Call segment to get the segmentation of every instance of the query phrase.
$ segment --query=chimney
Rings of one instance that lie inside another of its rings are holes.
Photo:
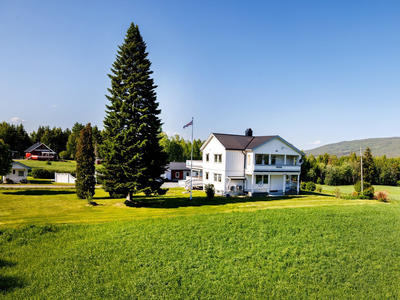
[[[249,129],[246,129],[245,134],[245,136],[252,137],[252,135],[253,133],[251,128],[247,128]]]

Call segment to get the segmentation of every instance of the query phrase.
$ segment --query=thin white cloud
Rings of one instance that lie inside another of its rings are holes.
[[[14,117],[10,119],[10,122],[15,123],[24,123],[27,121],[18,117]]]
[[[311,142],[308,144],[313,145],[318,145],[322,143],[320,142],[322,141],[318,140],[314,142]]]
[[[54,105],[50,105],[55,108],[56,108],[60,106],[56,105],[52,104]]]

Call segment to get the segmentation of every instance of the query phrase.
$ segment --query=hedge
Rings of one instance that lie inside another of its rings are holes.
[[[61,170],[52,170],[36,168],[32,170],[31,175],[36,179],[55,179],[55,173],[69,173],[74,176],[76,176],[76,174],[69,171]]]

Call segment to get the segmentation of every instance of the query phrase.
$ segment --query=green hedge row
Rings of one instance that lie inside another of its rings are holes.
[[[69,173],[73,176],[76,176],[76,173],[68,171],[62,170],[52,170],[36,168],[32,170],[31,175],[36,179],[54,179],[55,177],[55,173]]]

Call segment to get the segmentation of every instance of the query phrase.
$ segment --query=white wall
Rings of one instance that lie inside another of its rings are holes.
[[[24,179],[28,179],[27,178],[28,169],[25,168],[18,164],[12,164],[12,168],[10,174],[8,174],[5,176],[3,176],[3,182],[5,182],[6,178],[12,179],[14,183],[17,183]],[[23,176],[19,176],[19,171],[23,171],[24,172]]]
[[[226,167],[227,155],[224,146],[214,137],[212,137],[208,144],[203,150],[203,184],[212,183],[216,191],[225,191],[226,180],[225,165]],[[214,162],[214,154],[222,154],[222,163]],[[214,174],[221,174],[221,182],[214,181]],[[210,173],[209,174],[209,180],[206,179],[206,172]],[[207,163],[206,158],[207,153],[209,156],[209,160]]]

